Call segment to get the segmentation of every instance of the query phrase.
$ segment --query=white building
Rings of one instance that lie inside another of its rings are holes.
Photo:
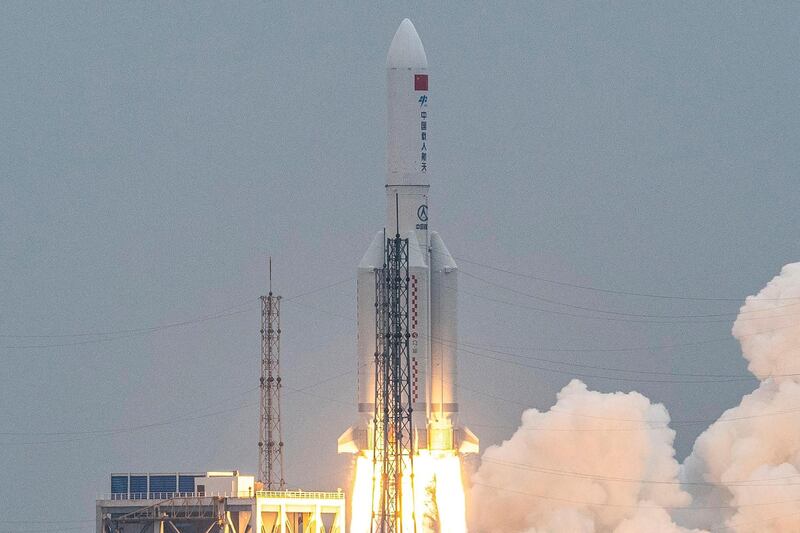
[[[144,531],[155,533],[210,533],[214,532],[239,533],[345,533],[345,500],[343,492],[271,491],[260,490],[253,476],[242,475],[237,471],[197,473],[116,473],[111,475],[111,492],[96,501],[96,533],[139,533]]]

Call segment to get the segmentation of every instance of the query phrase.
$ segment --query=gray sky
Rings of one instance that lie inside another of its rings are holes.
[[[385,53],[400,19],[411,17],[426,47],[431,72],[432,158],[431,222],[457,258],[579,285],[626,291],[697,297],[741,298],[756,291],[797,255],[800,149],[798,8],[796,4],[671,3],[447,5],[278,5],[266,2],[226,5],[7,2],[0,12],[0,334],[39,336],[126,330],[185,321],[224,312],[229,316],[156,331],[104,337],[0,338],[0,531],[16,530],[8,521],[32,512],[40,520],[92,520],[95,494],[107,491],[111,471],[169,471],[256,467],[259,312],[255,297],[264,291],[266,254],[274,255],[275,286],[286,298],[346,279],[333,288],[283,303],[284,432],[287,478],[293,487],[321,489],[345,486],[348,458],[336,456],[336,438],[355,418],[355,265],[383,220],[385,151]],[[461,341],[527,348],[633,348],[726,338],[739,303],[656,299],[589,291],[524,279],[463,262],[461,306]],[[657,383],[691,378],[656,374],[630,374],[528,360],[522,363],[560,371],[525,368],[470,353],[460,354],[462,416],[487,446],[511,435],[524,405],[545,409],[575,373],[599,391],[638,390],[667,406],[674,419],[715,418],[756,383]],[[533,356],[584,365],[679,373],[742,374],[747,370],[733,338],[695,346],[631,352],[532,352]],[[711,318],[672,318],[668,323],[591,319],[552,313],[591,314],[491,287],[482,280],[570,305],[647,315],[733,314]],[[676,425],[678,456],[686,456],[702,425]],[[33,524],[29,529],[93,531],[93,523]],[[126,429],[114,434],[42,434]],[[145,423],[191,419],[135,431]],[[42,490],[52,497],[42,510]]]

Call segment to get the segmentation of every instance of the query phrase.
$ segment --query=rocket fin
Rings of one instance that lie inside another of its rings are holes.
[[[337,443],[337,451],[339,454],[348,453],[355,454],[362,450],[368,449],[368,438],[367,429],[354,427],[351,427],[340,436]]]
[[[358,265],[358,270],[367,270],[374,271],[374,269],[382,268],[384,259],[384,232],[382,231],[377,232]]]
[[[462,426],[456,429],[456,437],[458,444],[458,451],[462,454],[476,454],[480,452],[479,440],[475,434],[465,426]]]

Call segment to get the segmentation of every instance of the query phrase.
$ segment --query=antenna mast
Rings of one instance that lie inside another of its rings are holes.
[[[281,387],[280,366],[280,304],[281,296],[274,296],[272,290],[272,265],[270,256],[269,261],[269,295],[260,297],[262,305],[261,322],[261,365],[260,388],[259,441],[259,460],[258,471],[259,479],[264,485],[264,490],[285,490],[285,483],[283,473],[283,443],[281,431],[280,410],[280,391]]]

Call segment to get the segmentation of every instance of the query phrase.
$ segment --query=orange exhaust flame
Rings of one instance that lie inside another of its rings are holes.
[[[416,522],[416,533],[432,532],[466,533],[465,496],[461,475],[461,464],[459,456],[453,451],[429,453],[421,450],[414,458],[414,483],[413,498],[410,476],[403,476],[403,533],[414,533],[414,522]],[[380,477],[381,465],[378,464],[373,474],[372,452],[364,452],[357,457],[355,480],[352,501],[351,533],[370,533],[372,514],[379,512],[380,500]],[[373,475],[374,474],[375,490],[373,496]]]

